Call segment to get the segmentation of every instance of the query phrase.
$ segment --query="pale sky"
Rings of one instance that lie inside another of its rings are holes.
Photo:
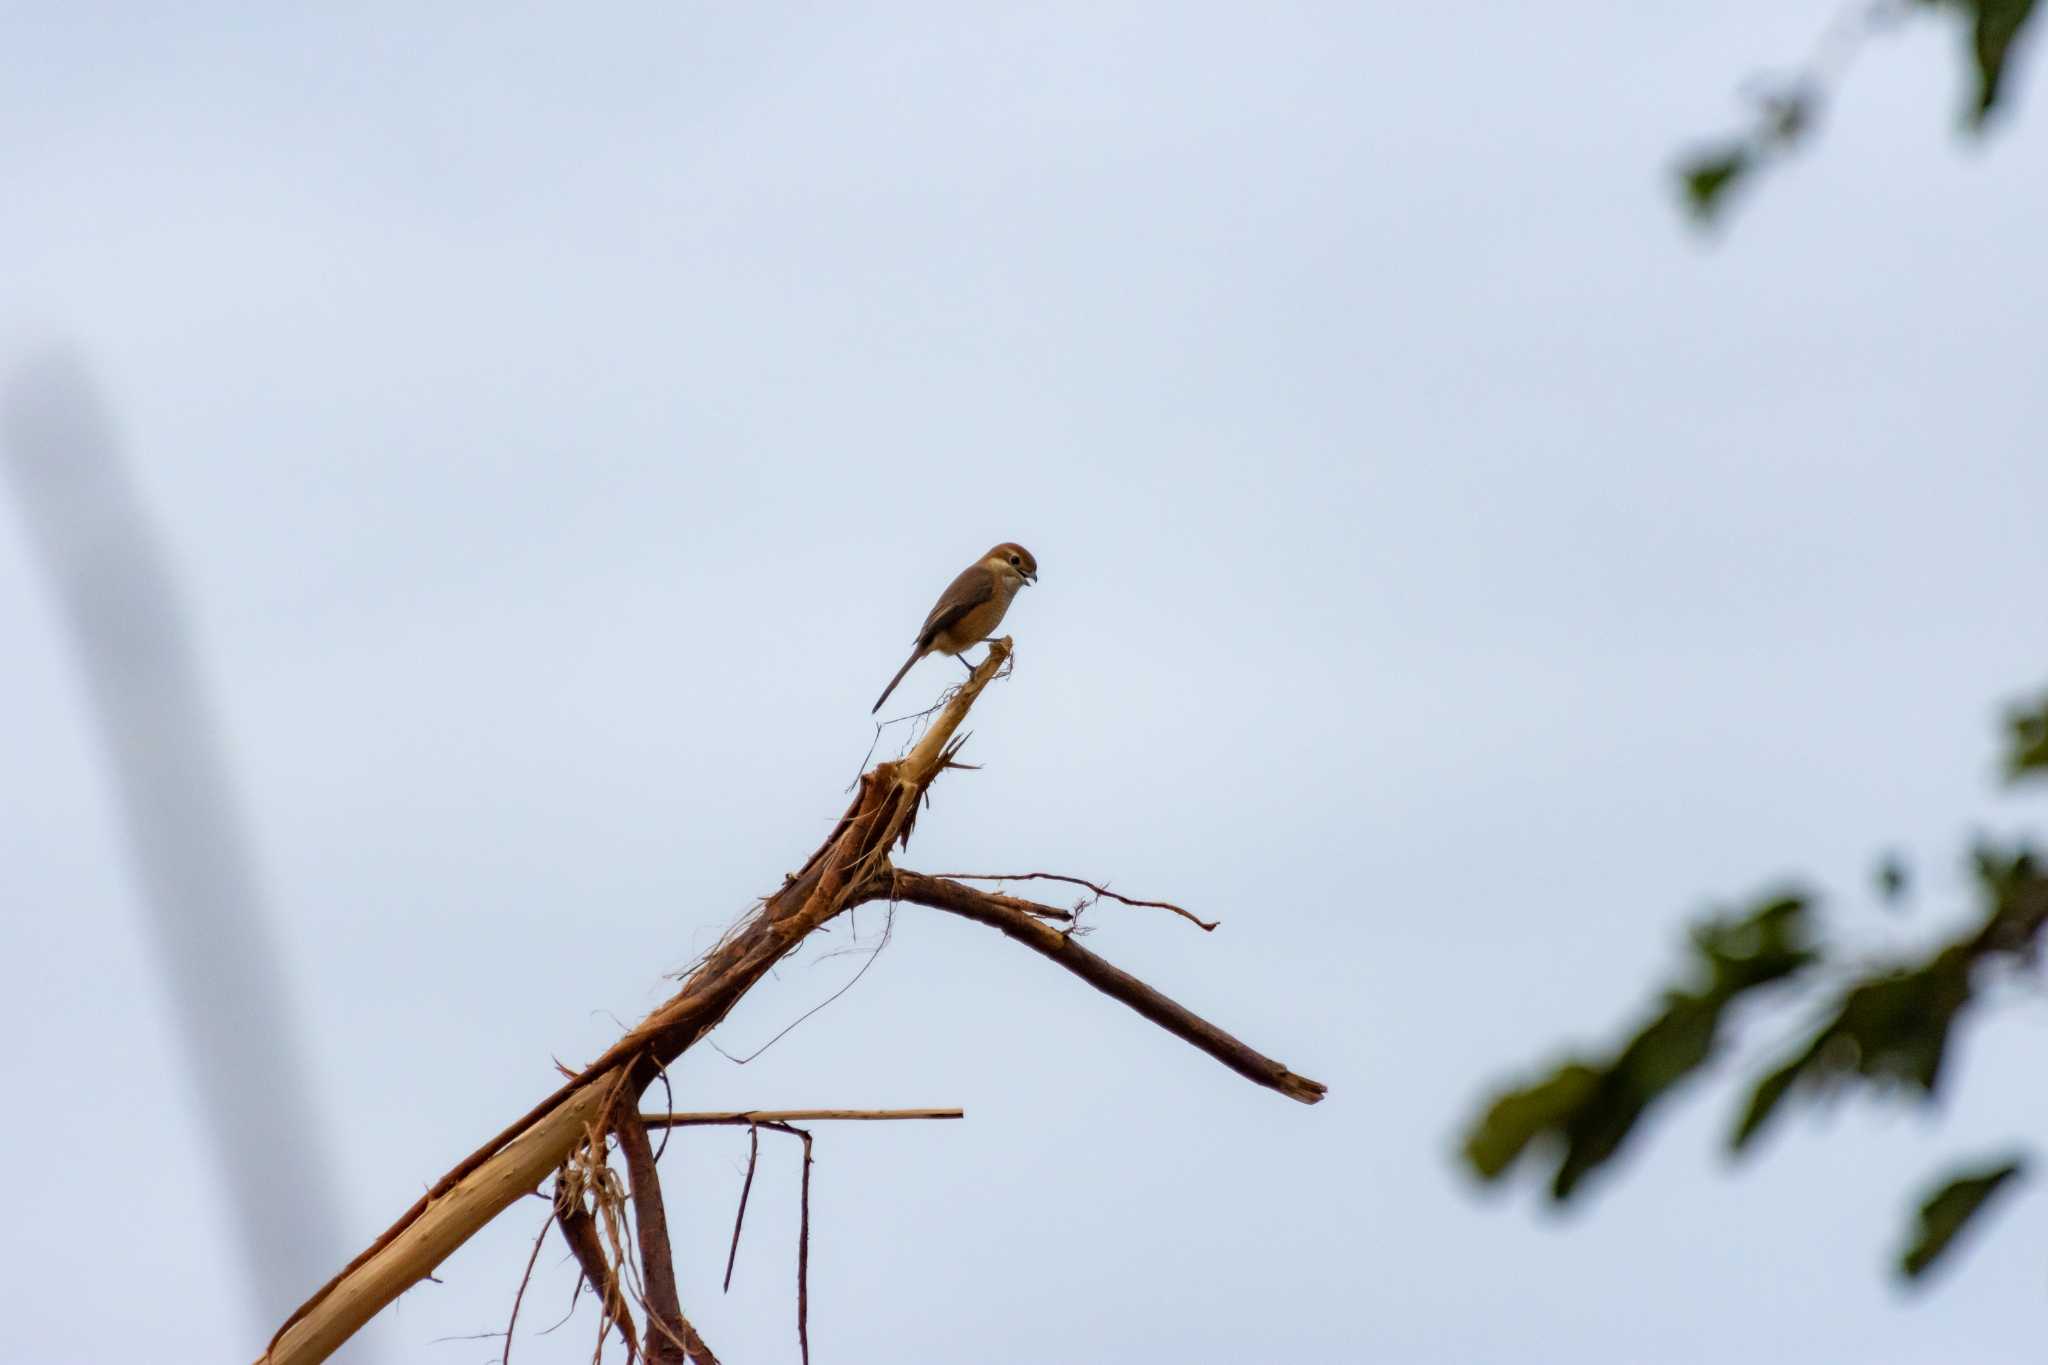
[[[1530,1186],[1476,1194],[1452,1155],[1487,1088],[1638,1020],[1692,913],[1804,878],[1858,942],[1931,935],[1965,908],[1953,856],[1973,830],[2037,827],[2041,806],[1993,796],[1996,706],[2040,682],[2048,126],[2023,69],[2011,118],[1981,146],[1957,133],[1966,82],[1954,28],[1918,20],[1866,50],[1808,152],[1774,173],[1711,244],[1681,223],[1666,176],[1678,148],[1740,122],[1743,81],[1803,57],[1834,2],[1705,6],[351,6],[0,5],[0,361],[59,343],[91,367],[186,601],[275,935],[352,1253],[452,1164],[665,997],[666,982],[822,837],[872,737],[866,710],[949,575],[996,540],[1025,542],[1044,575],[1011,612],[1017,672],[976,710],[970,772],[944,776],[901,864],[924,871],[1065,870],[1222,918],[1213,936],[1153,911],[1099,909],[1090,947],[1331,1089],[1313,1110],[1255,1088],[987,929],[909,906],[862,983],[745,1068],[702,1048],[675,1070],[680,1108],[964,1105],[965,1123],[818,1128],[810,1330],[817,1362],[2014,1362],[2038,1359],[2047,1266],[2036,1194],[2022,1190],[1926,1294],[1900,1295],[1886,1274],[1920,1187],[1949,1163],[2048,1133],[2036,997],[1971,1026],[1938,1114],[1859,1099],[1785,1123],[1736,1171],[1719,1154],[1734,1099],[1724,1080],[1689,1093],[1569,1218],[1546,1217]],[[153,953],[75,655],[14,509],[0,516],[0,1078],[13,1236],[0,1240],[0,1363],[86,1365],[126,1342],[157,1363],[247,1361],[263,1342]],[[686,1310],[727,1362],[794,1361],[795,1153],[769,1136],[732,1294],[716,1292],[746,1140],[717,1130],[680,1136],[665,1165]],[[543,1206],[519,1205],[382,1318],[381,1360],[482,1365],[502,1325]],[[744,1056],[857,970],[840,932],[783,967],[714,1036]],[[573,1274],[549,1241],[512,1358],[529,1365],[589,1359],[592,1305],[552,1337]],[[1912,919],[1868,908],[1871,862],[1896,846],[1926,869]],[[897,701],[924,705],[958,672],[943,659],[913,669]],[[1745,1058],[1781,1046],[1797,1022],[1780,1016],[1741,1035]]]

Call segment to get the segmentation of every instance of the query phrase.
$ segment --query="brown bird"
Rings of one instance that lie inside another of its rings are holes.
[[[934,605],[918,634],[912,652],[871,709],[871,714],[879,709],[914,664],[925,655],[940,651],[957,657],[984,640],[998,627],[1019,587],[1037,580],[1037,563],[1030,552],[1014,542],[997,544],[980,560],[958,575]]]

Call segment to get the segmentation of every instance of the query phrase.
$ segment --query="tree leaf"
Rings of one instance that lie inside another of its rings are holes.
[[[2024,1162],[2017,1158],[1983,1169],[1955,1175],[1924,1200],[1920,1208],[1914,1238],[1900,1257],[1899,1272],[1908,1280],[1917,1280],[1947,1251],[1957,1236],[2004,1184],[2023,1171]]]
[[[1731,1149],[1740,1152],[1768,1119],[1805,1070],[1807,1058],[1802,1054],[1770,1073],[1755,1088],[1743,1115],[1730,1139]]]
[[[1976,96],[1970,112],[1971,126],[1981,128],[2001,97],[2015,43],[2033,15],[2036,0],[1921,0],[1922,4],[1960,11],[1971,24],[1971,42],[1978,75]]]
[[[1755,167],[1754,151],[1745,143],[1735,143],[1693,154],[1680,164],[1678,173],[1687,209],[1695,220],[1703,224],[1710,223],[1725,209],[1727,196]]]
[[[1883,1085],[1899,1085],[1931,1098],[1938,1086],[1954,1016],[1971,1000],[1971,969],[1979,951],[1972,939],[1948,946],[1918,967],[1880,972],[1859,979],[1844,992],[1834,1013],[1803,1049],[1757,1084],[1730,1141],[1733,1149],[1743,1151],[1802,1078],[1818,1088],[1831,1080],[1852,1075]]]
[[[1979,74],[1978,96],[1972,116],[1972,125],[1981,126],[1999,100],[2013,45],[2035,9],[2035,0],[1975,0],[1973,43]]]
[[[1467,1135],[1463,1151],[1475,1171],[1484,1179],[1493,1180],[1502,1175],[1532,1142],[1555,1130],[1559,1130],[1586,1099],[1597,1079],[1594,1069],[1575,1061],[1560,1065],[1549,1077],[1528,1087],[1499,1094]]]
[[[2012,707],[2007,713],[2008,747],[2005,763],[2007,781],[2013,781],[2048,771],[2048,696],[2044,696],[2032,704]]]
[[[1808,944],[1807,901],[1795,895],[1769,899],[1745,917],[1711,919],[1692,927],[1696,981],[1687,989],[1666,990],[1659,1010],[1603,1064],[1572,1059],[1531,1085],[1498,1093],[1469,1131],[1462,1148],[1467,1161],[1482,1180],[1498,1179],[1531,1145],[1543,1145],[1557,1152],[1550,1197],[1561,1202],[1570,1199],[1586,1176],[1607,1162],[1620,1150],[1646,1112],[1711,1058],[1726,1008],[1741,994],[1794,974],[1816,958]]]

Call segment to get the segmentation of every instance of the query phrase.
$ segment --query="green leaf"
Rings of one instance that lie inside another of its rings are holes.
[[[1802,1054],[1773,1071],[1756,1086],[1742,1117],[1730,1139],[1731,1149],[1740,1152],[1769,1118],[1805,1070],[1807,1058]]]
[[[1467,1136],[1463,1151],[1475,1171],[1484,1179],[1493,1180],[1504,1174],[1530,1143],[1561,1127],[1586,1099],[1596,1081],[1596,1073],[1583,1063],[1565,1063],[1548,1077],[1527,1088],[1500,1093]]]
[[[1979,950],[1968,940],[1949,946],[1917,968],[1886,971],[1861,978],[1843,994],[1833,1016],[1819,1029],[1807,1046],[1758,1083],[1730,1140],[1734,1150],[1744,1150],[1800,1079],[1817,1089],[1834,1080],[1854,1075],[1881,1085],[1897,1085],[1931,1098],[1938,1086],[1954,1016],[1971,1000],[1971,968]]]
[[[1972,47],[1978,75],[1976,96],[1970,114],[1971,126],[1981,128],[2001,97],[2015,43],[2033,15],[2036,0],[1920,0],[1923,4],[1957,10],[1970,22]]]
[[[1678,172],[1686,206],[1693,218],[1702,224],[1711,223],[1726,206],[1727,195],[1756,167],[1754,150],[1745,143],[1735,143],[1695,154],[1680,164]]]
[[[1907,1280],[1916,1280],[1944,1255],[1959,1233],[1983,1208],[1991,1196],[2025,1168],[2023,1160],[2013,1159],[1993,1166],[1953,1176],[1925,1200],[1919,1209],[1917,1229],[1910,1245],[1900,1256],[1899,1271]]]
[[[1979,962],[2004,958],[2027,962],[2038,959],[2042,934],[2048,927],[2048,883],[2035,850],[2023,842],[2008,849],[1982,842],[1973,850],[1974,870],[1986,904],[1982,921],[1915,965],[1870,972],[1852,982],[1808,1044],[1758,1082],[1729,1140],[1733,1150],[1744,1150],[1802,1080],[1816,1093],[1836,1080],[1857,1077],[1881,1087],[1899,1087],[1930,1099],[1938,1091],[1954,1021],[1974,997],[1973,976]]]
[[[2007,713],[2008,747],[2005,763],[2007,781],[2013,781],[2048,771],[2048,695],[2033,703],[2014,707]]]
[[[1560,1203],[1569,1200],[1584,1177],[1616,1154],[1647,1110],[1710,1057],[1723,1001],[1674,993],[1667,1000],[1667,1007],[1628,1042],[1611,1066],[1595,1074],[1594,1086],[1561,1125],[1566,1148],[1552,1181],[1551,1196]]]
[[[1693,946],[1708,968],[1707,995],[1728,998],[1796,972],[1816,959],[1810,944],[1806,897],[1790,893],[1766,901],[1741,919],[1711,918],[1690,929]]]
[[[2035,7],[2034,0],[1975,0],[1973,43],[1979,76],[1979,91],[1972,117],[1973,125],[1981,126],[2000,98],[2009,58],[2015,41],[2030,18]]]
[[[1499,1093],[1468,1132],[1463,1148],[1465,1158],[1481,1179],[1496,1180],[1532,1145],[1541,1145],[1557,1153],[1550,1189],[1553,1200],[1569,1200],[1584,1178],[1618,1153],[1645,1113],[1711,1058],[1725,1010],[1739,995],[1791,975],[1816,959],[1808,943],[1807,902],[1799,896],[1783,896],[1767,901],[1743,918],[1713,918],[1691,928],[1696,980],[1689,989],[1666,990],[1659,1010],[1603,1064],[1572,1059],[1532,1085]]]

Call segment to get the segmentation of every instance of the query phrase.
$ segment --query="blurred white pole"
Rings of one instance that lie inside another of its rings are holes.
[[[116,450],[111,423],[82,366],[63,356],[43,356],[11,368],[0,396],[0,449],[22,516],[70,630],[115,783],[144,911],[238,1237],[262,1337],[341,1265],[341,1247],[322,1130],[306,1093],[270,924],[262,909],[180,603],[163,553]],[[157,1170],[108,1171],[107,1183],[158,1178]]]

